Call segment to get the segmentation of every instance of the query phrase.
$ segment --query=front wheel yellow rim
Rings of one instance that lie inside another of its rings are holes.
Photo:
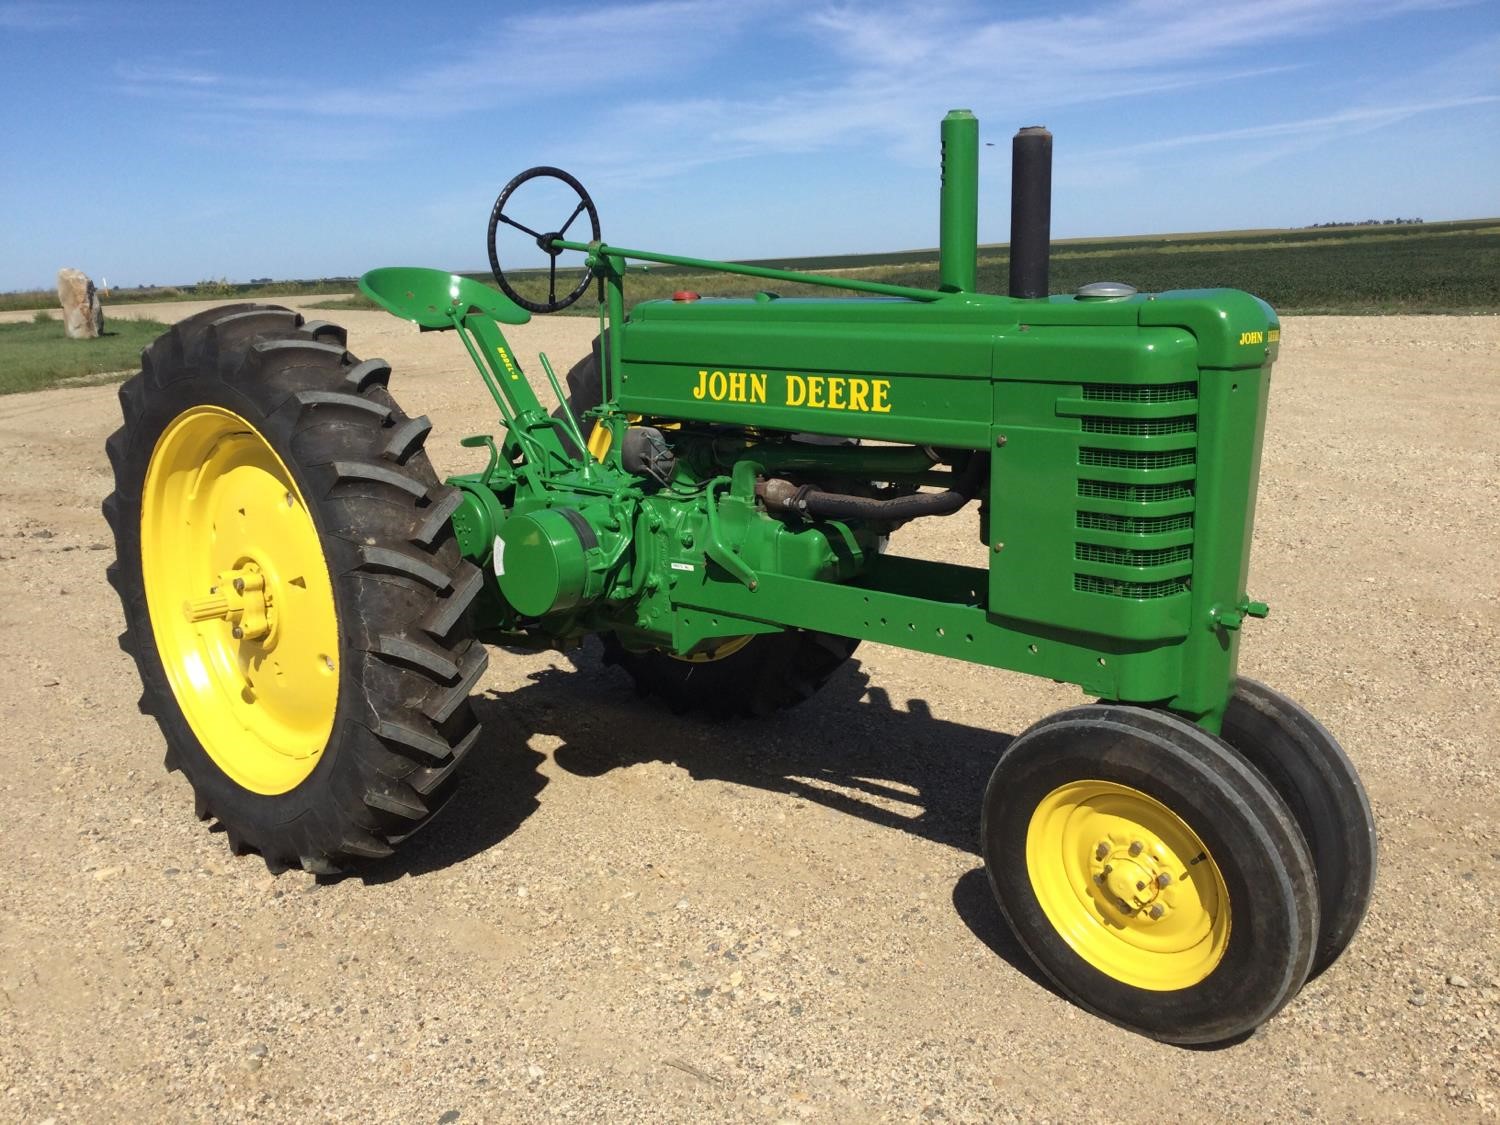
[[[1229,897],[1220,870],[1195,832],[1165,804],[1135,789],[1103,780],[1079,780],[1056,788],[1036,805],[1026,835],[1026,861],[1031,884],[1041,909],[1060,937],[1091,966],[1125,984],[1154,992],[1190,988],[1207,978],[1221,961],[1228,944],[1231,923]]]
[[[156,646],[173,691],[190,728],[212,760],[239,786],[264,796],[285,793],[304,781],[316,766],[332,731],[338,696],[339,633],[332,586],[319,534],[300,489],[268,440],[246,419],[222,407],[203,405],[184,411],[165,428],[153,451],[141,493],[141,574]]]

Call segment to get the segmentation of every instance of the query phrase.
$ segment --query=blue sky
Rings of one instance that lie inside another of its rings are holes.
[[[487,213],[501,185],[522,168],[548,162],[574,171],[598,200],[606,241],[698,256],[749,257],[930,247],[937,242],[937,128],[946,109],[973,108],[982,123],[981,241],[1007,239],[1009,137],[1019,125],[1045,123],[1055,133],[1055,237],[1284,226],[1369,217],[1457,218],[1500,215],[1500,0],[1266,0],[1236,5],[1147,0],[991,3],[945,0],[895,4],[703,0],[552,4],[0,2],[4,156],[0,158],[0,290],[50,286],[63,264],[117,284],[355,274],[382,264],[482,267]]]

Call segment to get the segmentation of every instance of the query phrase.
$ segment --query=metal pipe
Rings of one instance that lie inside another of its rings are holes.
[[[973,113],[965,109],[954,109],[946,115],[941,125],[940,287],[948,291],[971,292],[977,288],[978,142],[978,123]]]
[[[552,245],[559,248],[597,255],[601,260],[609,256],[746,276],[891,296],[921,301],[936,301],[950,295],[939,291],[787,270],[708,260],[624,248],[602,244],[579,243],[554,238]]]
[[[855,519],[898,522],[929,516],[949,515],[961,509],[977,495],[984,481],[989,464],[988,456],[974,454],[964,468],[950,475],[950,487],[942,493],[914,493],[884,500],[867,497],[825,492],[811,485],[798,485],[784,479],[774,478],[758,482],[755,491],[770,511],[791,512],[814,518]]]
[[[1013,139],[1012,158],[1011,237],[1009,251],[1009,295],[1018,298],[1042,298],[1048,295],[1049,274],[1052,135],[1044,126],[1031,126],[1020,129]]]

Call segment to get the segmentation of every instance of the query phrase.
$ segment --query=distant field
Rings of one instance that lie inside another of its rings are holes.
[[[1243,289],[1261,296],[1283,313],[1379,314],[1384,313],[1500,313],[1500,218],[1439,223],[1178,234],[1056,241],[1053,245],[1051,291],[1064,294],[1089,281],[1119,279],[1145,291],[1220,286]],[[753,263],[928,288],[937,285],[937,251],[931,248],[886,253],[758,260]],[[632,272],[626,288],[629,302],[668,296],[676,289],[690,288],[706,296],[747,295],[765,287],[787,296],[830,292],[822,289],[664,267]],[[354,286],[349,278],[252,285],[206,282],[184,288],[114,291],[105,303],[214,297],[256,299],[346,292]],[[1008,250],[1004,245],[980,247],[979,286],[982,291],[1001,293],[1007,286]],[[56,306],[55,295],[42,292],[0,294],[0,309]],[[515,282],[524,293],[545,293],[543,271],[518,271]],[[358,295],[323,307],[375,307]],[[574,311],[593,315],[594,305],[586,298]],[[467,275],[489,283],[488,272]]]
[[[1285,314],[1500,313],[1500,218],[1464,222],[1171,235],[1058,241],[1053,244],[1051,291],[1064,294],[1091,280],[1127,281],[1143,291],[1228,286],[1258,294]],[[938,284],[936,249],[874,254],[759,260],[752,263],[932,289]],[[626,285],[628,302],[667,297],[677,289],[690,289],[706,296],[749,295],[764,287],[785,296],[829,294],[828,289],[668,267],[632,270]],[[1004,293],[1008,283],[1008,253],[1003,245],[979,249],[979,289]],[[514,282],[522,292],[539,299],[546,292],[544,271],[517,271]],[[360,296],[324,307],[375,307]],[[586,298],[572,311],[594,316],[595,304]],[[468,275],[492,284],[487,273]]]
[[[67,338],[60,318],[37,322],[0,324],[0,394],[37,390],[72,382],[93,382],[95,377],[139,369],[141,350],[169,326],[156,321],[115,318],[106,321],[106,335],[95,340],[71,340]]]
[[[220,300],[245,298],[257,300],[270,297],[347,293],[356,286],[354,278],[329,278],[329,279],[236,283],[225,281],[204,281],[189,285],[113,288],[100,298],[107,309],[111,306],[184,300]],[[0,311],[8,311],[59,308],[56,290],[25,290],[0,293]]]

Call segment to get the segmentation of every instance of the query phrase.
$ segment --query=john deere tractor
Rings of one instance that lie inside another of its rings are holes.
[[[1370,807],[1353,767],[1329,731],[1284,694],[1236,674],[1241,637],[1268,609],[1245,590],[1259,465],[1279,320],[1265,302],[1233,289],[1145,293],[1108,281],[1048,296],[1051,134],[1031,127],[1014,136],[1009,293],[977,291],[977,120],[957,110],[943,120],[939,285],[925,289],[627,249],[602,242],[594,202],[567,172],[534,167],[505,187],[488,225],[496,288],[434,269],[377,268],[359,286],[390,313],[462,342],[495,404],[501,431],[462,439],[488,455],[484,470],[440,481],[423,450],[430,422],[397,406],[384,360],[355,358],[342,328],[269,305],[228,305],[187,318],[152,344],[120,394],[125,424],[107,442],[116,488],[104,505],[118,548],[110,574],[169,768],[187,775],[200,819],[217,818],[234,852],[258,851],[270,866],[330,874],[388,855],[442,806],[470,753],[491,751],[467,703],[493,644],[563,649],[599,635],[609,659],[674,706],[761,715],[805,701],[867,640],[1079,685],[1092,701],[1044,718],[1005,746],[982,800],[980,845],[1000,912],[1041,969],[1078,1004],[1145,1035],[1180,1043],[1220,1042],[1254,1030],[1340,955],[1368,910],[1377,851]],[[541,357],[559,408],[542,407],[504,330],[598,292],[602,330],[593,354],[560,380]],[[689,292],[626,307],[627,272],[645,263],[844,291],[841,296],[708,298]],[[894,529],[977,505],[987,567],[905,556],[885,547]],[[514,193],[539,180],[567,194],[556,226],[522,222]],[[539,258],[526,286],[498,246],[517,232]]]

